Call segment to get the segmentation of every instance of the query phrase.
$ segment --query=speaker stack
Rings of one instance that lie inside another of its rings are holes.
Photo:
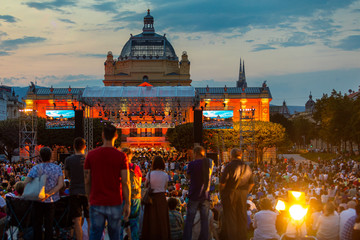
[[[78,137],[84,137],[84,133],[83,118],[83,110],[75,110],[75,138]]]
[[[203,121],[202,110],[195,109],[194,112],[194,144],[196,144],[203,145],[203,141],[202,137],[203,131]]]

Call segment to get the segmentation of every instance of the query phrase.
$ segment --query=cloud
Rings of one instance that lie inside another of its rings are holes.
[[[17,22],[17,19],[14,17],[10,15],[0,15],[0,20],[4,20],[6,22],[12,23]]]
[[[249,43],[254,42],[254,40],[247,40],[245,41]]]
[[[96,11],[102,12],[113,13],[117,13],[116,6],[116,2],[103,2],[99,4],[95,4],[91,6],[92,9]]]
[[[186,39],[190,41],[193,41],[200,40],[203,38],[200,36],[188,36]]]
[[[0,42],[0,50],[15,50],[19,48],[19,46],[24,45],[35,43],[43,42],[47,39],[46,38],[40,37],[31,37],[25,36],[22,38],[12,39],[8,40],[4,40]]]
[[[106,54],[100,54],[92,53],[88,53],[86,54],[79,54],[79,57],[84,57],[89,58],[87,57],[94,58],[101,58],[105,59],[106,58]]]
[[[125,28],[126,27],[119,26],[121,27],[116,27],[114,30],[114,32],[116,32]]]
[[[65,19],[59,18],[58,20],[65,23],[76,24],[75,22],[69,19]]]
[[[277,48],[271,46],[267,44],[256,44],[252,50],[252,52],[255,52],[267,50],[273,50]]]
[[[56,87],[69,87],[70,84],[72,88],[73,87],[81,87],[83,88],[87,86],[103,86],[102,76],[90,75],[80,74],[75,75],[56,75],[34,76],[27,76],[29,75],[24,76],[10,77],[0,78],[0,82],[6,85],[17,86],[28,86],[31,81],[36,82],[38,86],[49,87],[51,86]]]
[[[48,53],[44,55],[49,56],[67,56],[76,57],[93,58],[101,58],[105,59],[106,58],[106,54],[96,53],[83,53],[73,52],[71,53]]]
[[[34,8],[38,10],[44,10],[49,9],[51,10],[62,11],[61,8],[64,7],[72,6],[76,6],[77,4],[75,0],[55,0],[51,1],[31,2],[23,3],[29,7]]]
[[[285,0],[269,1],[265,0],[253,1],[223,0],[221,5],[217,0],[181,1],[155,0],[151,4],[157,7],[151,13],[155,18],[155,24],[160,28],[172,32],[226,32],[230,30],[237,29],[243,34],[253,28],[276,28],[280,23],[284,27],[290,28],[295,26],[289,25],[289,22],[297,22],[300,18],[311,17],[320,10],[324,16],[332,14],[336,10],[349,6],[357,0],[341,1],[336,0],[320,1],[307,0],[299,1],[291,1]],[[146,11],[139,13],[130,13],[124,14],[120,13],[114,17],[114,21],[126,22],[131,26],[136,26],[135,24],[146,15]]]
[[[6,56],[11,55],[11,53],[6,51],[0,51],[0,56]]]
[[[352,35],[345,38],[340,41],[340,44],[337,45],[336,48],[339,48],[343,50],[349,51],[356,50],[360,49],[360,35]]]
[[[295,47],[309,45],[314,44],[315,42],[310,40],[310,36],[306,33],[302,32],[294,32],[291,37],[290,37],[285,41],[280,43],[280,46],[285,47]]]

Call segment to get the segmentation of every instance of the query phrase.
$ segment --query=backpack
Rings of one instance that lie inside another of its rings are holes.
[[[134,163],[133,165],[129,170],[130,175],[131,191],[131,199],[140,199],[141,197],[141,178],[137,177],[135,173],[135,169],[136,165]]]

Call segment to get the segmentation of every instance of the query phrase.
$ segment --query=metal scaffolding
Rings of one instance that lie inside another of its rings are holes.
[[[244,154],[244,160],[247,161],[255,161],[256,156],[254,147],[255,141],[254,120],[255,108],[252,108],[248,109],[241,109],[239,110],[240,114],[239,129],[240,135],[240,150],[246,151],[249,154]]]
[[[84,138],[86,142],[87,146],[87,151],[89,151],[93,149],[93,118],[92,107],[88,105],[86,105],[84,111]]]
[[[37,141],[37,112],[38,111],[34,110],[22,109],[24,110],[20,110],[19,127],[19,137],[20,159],[26,159],[34,161],[37,158],[38,154],[36,151]]]

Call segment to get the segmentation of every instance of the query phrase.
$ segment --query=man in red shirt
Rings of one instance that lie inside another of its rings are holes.
[[[96,149],[89,152],[85,160],[84,170],[85,178],[85,189],[90,201],[90,240],[100,240],[104,230],[106,219],[108,224],[108,232],[110,239],[115,240],[120,239],[121,220],[123,215],[125,221],[127,221],[130,213],[130,186],[128,160],[125,154],[114,148],[114,143],[118,136],[115,126],[109,124],[105,126],[102,133],[103,145]],[[124,200],[124,206],[122,204]]]

